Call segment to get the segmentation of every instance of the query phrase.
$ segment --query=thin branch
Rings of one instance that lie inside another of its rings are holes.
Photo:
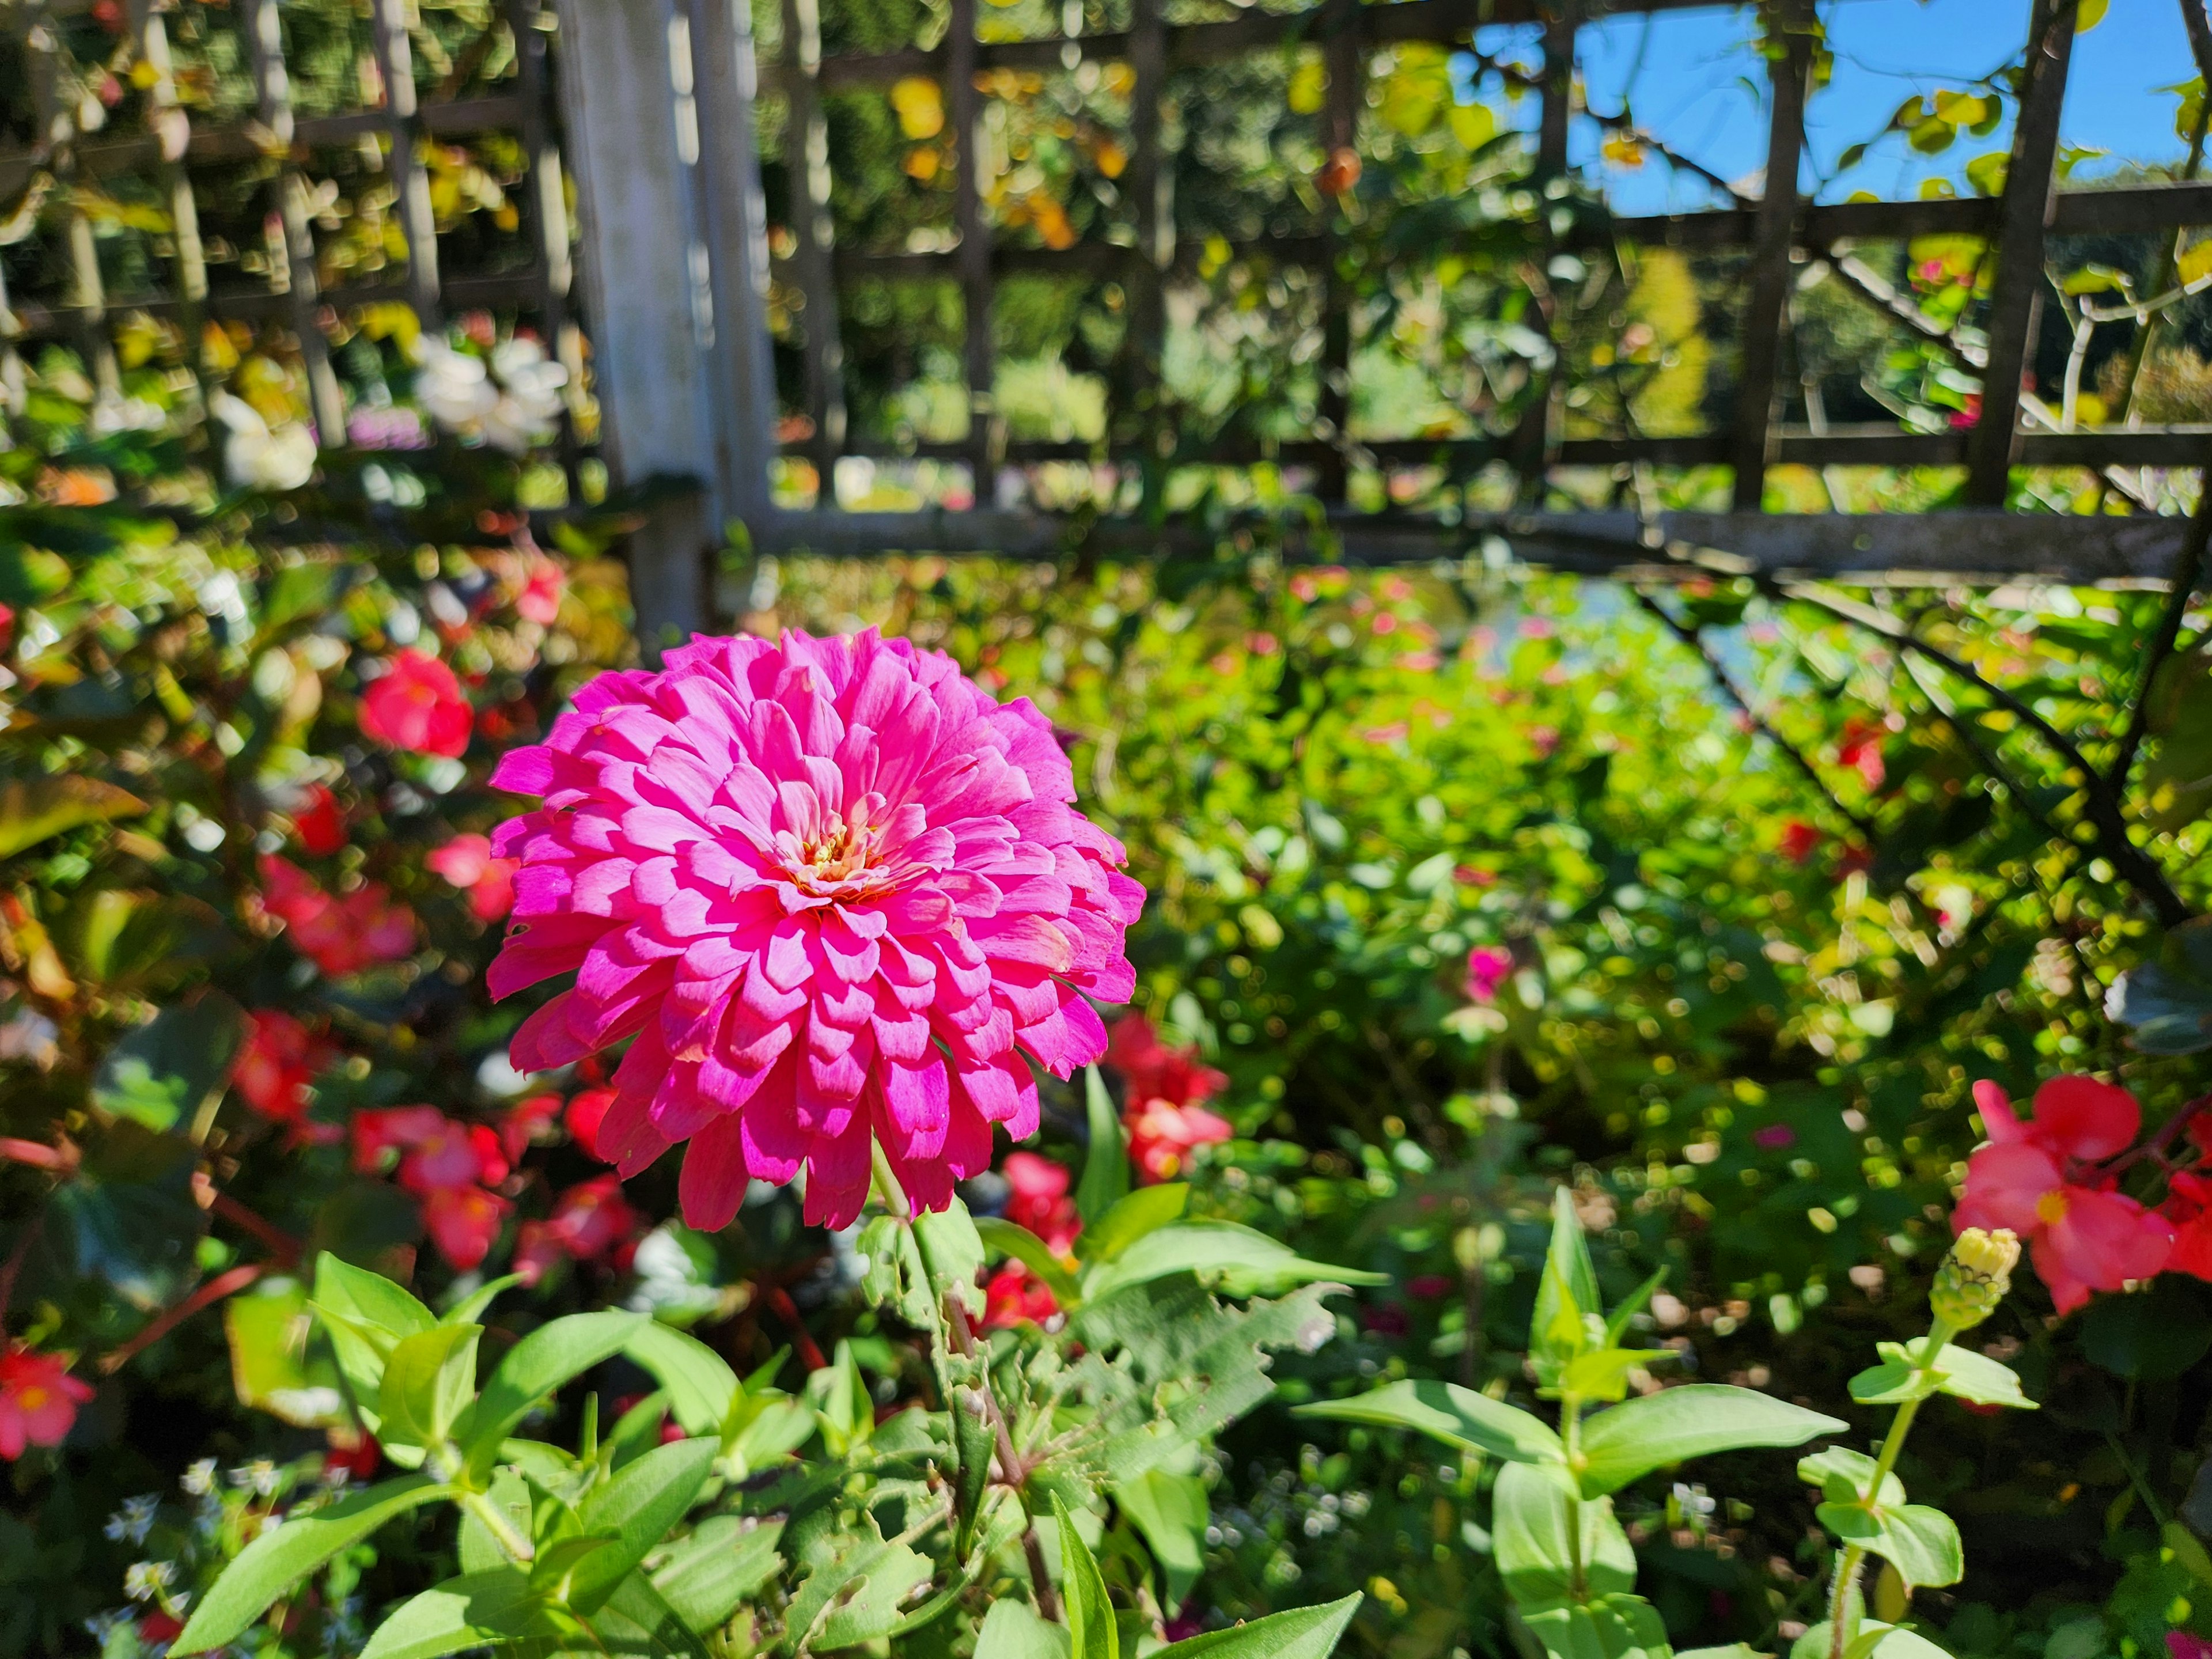
[[[236,1267],[205,1282],[190,1296],[157,1316],[121,1346],[104,1355],[98,1364],[103,1374],[112,1375],[136,1355],[191,1316],[257,1281],[273,1268],[272,1262],[256,1262]]]
[[[2087,814],[2096,833],[2100,850],[2131,887],[2148,902],[2164,927],[2172,927],[2190,919],[2191,914],[2155,861],[2131,840],[2118,796],[2071,739],[2014,694],[1986,678],[1963,659],[1894,625],[1884,613],[1838,596],[1824,596],[1811,587],[1778,583],[1784,596],[1877,634],[1901,649],[1915,652],[1971,684],[2034,730],[2081,779]]]
[[[214,1192],[207,1203],[211,1213],[231,1223],[261,1243],[276,1259],[277,1265],[289,1268],[297,1265],[303,1251],[302,1241],[281,1229],[226,1193]]]
[[[2174,559],[2167,601],[2157,629],[2148,642],[2122,744],[2104,780],[2107,788],[2124,793],[2150,719],[2150,703],[2157,674],[2173,650],[2187,611],[2203,577],[2208,540],[2212,538],[2212,465],[2203,473],[2199,504]]]
[[[822,1370],[830,1364],[806,1325],[788,1290],[781,1285],[771,1285],[766,1289],[763,1301],[793,1331],[797,1355],[810,1371]]]
[[[1834,811],[1851,824],[1863,840],[1872,842],[1876,833],[1871,819],[1849,807],[1835,793],[1807,755],[1778,732],[1755,707],[1705,640],[1702,630],[1678,619],[1646,591],[1632,589],[1638,604],[1698,656],[1717,687],[1749,723],[1754,732],[1778,748],[1808,780]]]
[[[81,1162],[81,1152],[64,1136],[58,1147],[50,1147],[40,1142],[13,1137],[0,1136],[0,1158],[64,1176],[74,1172]]]

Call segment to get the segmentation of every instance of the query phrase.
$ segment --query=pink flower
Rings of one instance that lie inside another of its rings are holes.
[[[1057,1302],[1051,1291],[1023,1264],[1010,1261],[988,1279],[984,1287],[986,1304],[982,1323],[986,1328],[1006,1328],[1025,1323],[1040,1323],[1058,1311]]]
[[[1466,992],[1474,1001],[1487,1005],[1494,1002],[1498,988],[1511,974],[1514,964],[1510,952],[1501,948],[1478,946],[1471,951],[1467,961],[1466,977]]]
[[[456,1271],[468,1272],[480,1265],[488,1255],[512,1206],[508,1200],[479,1187],[438,1188],[423,1198],[422,1222],[443,1256]]]
[[[571,1136],[582,1149],[593,1157],[601,1157],[598,1146],[599,1133],[603,1121],[616,1097],[616,1091],[606,1086],[583,1091],[569,1101],[564,1118]]]
[[[556,1137],[555,1123],[561,1115],[563,1104],[558,1094],[545,1093],[526,1097],[507,1111],[497,1130],[501,1146],[509,1164],[518,1164],[530,1145]]]
[[[2164,1637],[2170,1659],[2212,1659],[2212,1639],[2182,1631],[2170,1631]]]
[[[353,1120],[355,1168],[364,1172],[380,1171],[390,1152],[399,1149],[397,1184],[422,1200],[422,1221],[443,1255],[457,1270],[470,1271],[483,1261],[512,1205],[485,1188],[505,1179],[511,1165],[498,1133],[488,1126],[466,1124],[447,1118],[432,1106],[415,1106],[358,1112]]]
[[[452,668],[439,659],[411,649],[398,652],[362,694],[359,727],[366,737],[399,750],[457,758],[466,750],[472,723],[471,710]]]
[[[299,805],[291,813],[295,830],[304,850],[313,857],[327,857],[339,851],[346,842],[343,817],[333,793],[325,785],[314,784],[303,790]]]
[[[556,620],[566,582],[561,567],[553,560],[541,555],[532,561],[525,586],[514,603],[517,612],[526,620],[550,626]]]
[[[296,866],[274,854],[264,854],[259,862],[264,889],[261,902],[264,911],[285,925],[295,948],[328,977],[342,977],[378,963],[399,959],[412,952],[417,939],[413,913],[392,901],[386,888],[371,882],[341,897],[334,897]]]
[[[596,1144],[627,1175],[688,1139],[679,1190],[685,1220],[708,1231],[728,1224],[751,1177],[782,1183],[807,1170],[806,1218],[839,1227],[857,1217],[870,1183],[872,1136],[923,1209],[949,1205],[954,1182],[988,1168],[994,1122],[1023,1139],[1038,1123],[1032,1060],[1064,1078],[1104,1052],[1106,1032],[1085,997],[1119,1003],[1134,988],[1122,941],[1143,901],[1120,845],[1073,811],[1073,775],[1047,722],[1025,699],[1000,707],[943,656],[870,632],[852,638],[701,639],[667,654],[663,672],[608,672],[586,685],[544,744],[510,751],[494,776],[495,787],[545,798],[544,808],[501,826],[493,852],[521,859],[513,929],[488,978],[495,998],[573,970],[578,978],[519,1029],[510,1051],[519,1070],[553,1070],[632,1036]]]
[[[2179,1171],[2169,1176],[2169,1197],[2160,1211],[2175,1226],[2175,1242],[2166,1267],[2212,1281],[2212,1177],[2190,1171]]]
[[[1133,1110],[1150,1100],[1163,1100],[1176,1105],[1195,1104],[1211,1097],[1228,1085],[1225,1074],[1200,1063],[1195,1048],[1171,1048],[1162,1042],[1156,1029],[1144,1015],[1132,1012],[1118,1019],[1110,1030],[1104,1061],[1121,1073],[1127,1085],[1128,1104]]]
[[[1005,1212],[1005,1218],[1039,1237],[1055,1255],[1066,1255],[1083,1224],[1068,1194],[1070,1174],[1066,1167],[1033,1153],[1017,1151],[1009,1154],[1001,1170],[1012,1191]]]
[[[249,1106],[262,1115],[287,1123],[301,1122],[311,1101],[314,1076],[337,1057],[335,1048],[313,1036],[296,1018],[276,1010],[257,1010],[248,1012],[248,1033],[233,1071],[233,1084]]]
[[[1783,1123],[1772,1123],[1755,1130],[1751,1138],[1754,1146],[1764,1151],[1778,1151],[1785,1149],[1795,1144],[1797,1138],[1796,1132],[1791,1126]]]
[[[544,1221],[526,1220],[520,1225],[514,1267],[533,1284],[562,1255],[580,1262],[600,1259],[634,1230],[638,1218],[623,1194],[618,1176],[609,1173],[572,1187],[561,1195],[552,1217]]]
[[[1146,1182],[1168,1182],[1184,1171],[1196,1146],[1226,1142],[1234,1133],[1231,1124],[1197,1105],[1180,1106],[1156,1097],[1124,1118],[1130,1134],[1130,1153]]]
[[[2090,1165],[2123,1152],[2135,1139],[2140,1122],[2140,1108],[2127,1091],[2084,1077],[2059,1077],[2046,1081],[2036,1092],[2032,1121],[2021,1122],[2000,1087],[1986,1079],[1974,1085],[1974,1096],[1990,1139],[1969,1161],[1965,1195],[1954,1214],[1954,1231],[1971,1226],[2010,1229],[2030,1243],[2033,1264],[2063,1315],[2084,1304],[2094,1290],[2117,1290],[2128,1281],[2153,1277],[2165,1267],[2175,1234],[2167,1218],[2112,1189],[2112,1181]]]
[[[1881,724],[1854,718],[1847,721],[1838,752],[1838,763],[1857,769],[1869,789],[1880,789],[1886,779],[1886,767],[1882,751],[1887,730]]]
[[[1826,839],[1818,828],[1802,820],[1793,818],[1785,823],[1779,842],[1779,851],[1794,864],[1802,866],[1807,864]]]
[[[489,922],[506,916],[514,906],[514,875],[520,866],[518,860],[494,857],[489,839],[481,835],[464,834],[456,836],[425,857],[426,866],[468,895],[471,910],[480,921]]]
[[[0,1354],[0,1458],[20,1459],[28,1445],[58,1446],[65,1439],[74,1422],[77,1407],[93,1398],[92,1387],[68,1375],[64,1362],[10,1341]]]

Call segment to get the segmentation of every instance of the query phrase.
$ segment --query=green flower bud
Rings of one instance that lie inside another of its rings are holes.
[[[1961,1233],[1939,1269],[1931,1294],[1931,1309],[1936,1317],[1955,1332],[1976,1328],[1989,1317],[2009,1290],[2010,1273],[2019,1261],[2021,1246],[2012,1231],[1970,1228]]]

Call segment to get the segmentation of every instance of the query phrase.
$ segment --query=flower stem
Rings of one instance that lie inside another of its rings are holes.
[[[514,1563],[527,1566],[534,1559],[534,1547],[531,1540],[515,1530],[510,1520],[482,1492],[464,1490],[459,1496],[459,1505],[484,1528]]]
[[[1588,1600],[1587,1571],[1583,1557],[1583,1529],[1579,1490],[1579,1418],[1581,1407],[1578,1395],[1565,1394],[1561,1405],[1561,1434],[1568,1471],[1567,1537],[1571,1593],[1577,1602]]]
[[[1830,1659],[1843,1659],[1851,1632],[1845,1629],[1848,1595],[1863,1564],[1866,1551],[1856,1544],[1846,1546],[1838,1559],[1832,1585],[1830,1611]],[[1878,1455],[1876,1466],[1861,1500],[1870,1507],[1875,1504],[1900,1455],[1904,1443],[1925,1395],[1908,1399],[1899,1407]],[[1935,1370],[1936,1362],[1953,1330],[1939,1317],[1932,1322],[1930,1332],[1912,1373],[1916,1379]]]

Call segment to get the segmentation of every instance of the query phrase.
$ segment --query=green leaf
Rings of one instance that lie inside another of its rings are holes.
[[[1801,1459],[1796,1468],[1800,1480],[1831,1491],[1830,1482],[1841,1480],[1844,1489],[1855,1497],[1865,1496],[1878,1465],[1875,1459],[1842,1447],[1830,1447]],[[1884,1504],[1903,1504],[1906,1498],[1905,1486],[1893,1473],[1885,1476],[1878,1500]]]
[[[717,1437],[700,1437],[664,1444],[635,1460],[590,1495],[577,1513],[585,1533],[611,1536],[615,1545],[588,1558],[576,1567],[567,1600],[573,1607],[586,1615],[675,1528],[696,1500],[720,1449]]]
[[[668,1326],[652,1322],[640,1328],[622,1350],[625,1356],[653,1376],[667,1393],[671,1411],[689,1436],[720,1432],[730,1414],[739,1387],[736,1373],[724,1358],[697,1339]]]
[[[709,1517],[671,1549],[667,1558],[653,1575],[653,1584],[690,1630],[702,1636],[722,1627],[744,1600],[760,1591],[784,1566],[777,1549],[785,1522],[725,1515]]]
[[[1607,1347],[1580,1354],[1564,1366],[1557,1389],[1563,1395],[1571,1394],[1582,1399],[1611,1403],[1621,1401],[1626,1395],[1630,1374],[1657,1356],[1668,1355],[1669,1350],[1625,1350]]]
[[[859,1540],[837,1559],[816,1569],[793,1599],[788,1627],[811,1632],[800,1645],[810,1650],[830,1650],[884,1639],[904,1620],[901,1607],[915,1589],[930,1581],[935,1569],[929,1559],[905,1545],[871,1537]]]
[[[647,1316],[617,1310],[570,1315],[551,1322],[519,1340],[496,1368],[474,1407],[455,1426],[455,1437],[463,1446],[471,1470],[488,1470],[496,1460],[501,1443],[538,1402],[575,1377],[625,1351],[640,1329],[650,1322]]]
[[[1234,1295],[1261,1294],[1312,1281],[1358,1285],[1387,1283],[1388,1275],[1365,1273],[1305,1260],[1285,1244],[1237,1223],[1209,1219],[1180,1221],[1151,1232],[1130,1244],[1115,1261],[1086,1266],[1080,1278],[1085,1299],[1094,1302],[1129,1286],[1178,1273],[1191,1273]]]
[[[512,1565],[450,1578],[409,1600],[379,1627],[362,1652],[361,1659],[436,1659],[467,1650],[534,1638],[556,1638],[562,1632],[547,1615],[545,1597],[532,1585],[529,1577]]]
[[[1914,1383],[1907,1376],[1917,1368],[1925,1343],[1903,1344],[1886,1340],[1876,1346],[1885,1363],[1854,1376],[1850,1386],[1854,1399],[1863,1404],[1893,1404],[1939,1392],[1978,1404],[2035,1410],[2038,1405],[2022,1394],[2018,1375],[2001,1362],[1979,1352],[1948,1344],[1938,1352],[1926,1380]]]
[[[918,1214],[912,1224],[913,1237],[922,1258],[935,1300],[939,1303],[947,1296],[959,1296],[971,1315],[980,1316],[984,1309],[978,1279],[986,1258],[984,1248],[973,1219],[963,1201],[956,1194],[945,1210]]]
[[[1593,1344],[1589,1321],[1601,1315],[1601,1297],[1585,1236],[1568,1189],[1562,1186],[1554,1192],[1552,1235],[1540,1281],[1530,1332],[1531,1353],[1538,1362],[1539,1380],[1547,1386],[1555,1385],[1558,1370]]]
[[[1063,1570],[1061,1588],[1071,1643],[1071,1659],[1119,1659],[1118,1629],[1102,1574],[1093,1556],[1079,1535],[1067,1506],[1056,1492],[1052,1496],[1052,1508],[1061,1547]]]
[[[1066,1627],[1044,1621],[1023,1600],[1008,1596],[993,1601],[980,1629],[974,1659],[1071,1659],[1068,1633]]]
[[[599,1644],[574,1644],[568,1652],[596,1657],[603,1648],[606,1653],[654,1659],[709,1659],[708,1651],[642,1572],[633,1572],[617,1585],[613,1593],[592,1617],[591,1626]]]
[[[1142,1237],[1182,1218],[1190,1192],[1187,1183],[1175,1182],[1139,1188],[1118,1200],[1098,1221],[1077,1237],[1077,1252],[1083,1259],[1110,1261]]]
[[[1200,1477],[1155,1468],[1130,1481],[1117,1483],[1111,1490],[1116,1504],[1141,1534],[1160,1569],[1164,1606],[1180,1607],[1205,1571],[1204,1547],[1211,1516],[1206,1487]]]
[[[102,1058],[91,1087],[93,1103],[112,1116],[131,1119],[157,1133],[167,1133],[190,1119],[204,1103],[223,1089],[245,1030],[245,1014],[235,1001],[218,992],[205,991],[188,1003],[164,1009],[113,1043]]]
[[[2212,1046],[2212,917],[2199,917],[2167,931],[2158,958],[2124,973],[2115,982],[2106,1000],[2106,1011],[2112,1018],[2136,1029],[2130,1041],[2136,1048],[2154,1055],[2176,1055],[2197,1052]],[[2186,809],[2192,817],[2198,809],[2193,799]]]
[[[1664,1622],[1649,1603],[1631,1593],[1618,1592],[1589,1598],[1587,1601],[1521,1609],[1522,1620],[1552,1659],[1669,1659]]]
[[[1524,1463],[1510,1463],[1501,1468],[1493,1489],[1492,1547],[1495,1562],[1510,1595],[1522,1607],[1552,1606],[1576,1600],[1572,1564],[1577,1554],[1583,1565],[1584,1592],[1590,1597],[1633,1591],[1637,1566],[1633,1547],[1613,1516],[1610,1500],[1583,1501],[1578,1504],[1580,1549],[1571,1552],[1570,1491],[1557,1472]]]
[[[1857,1634],[1846,1650],[1847,1659],[1952,1659],[1946,1650],[1913,1632],[1869,1619],[1862,1620],[1856,1626]],[[1808,1630],[1792,1644],[1790,1659],[1826,1659],[1831,1650],[1830,1624],[1824,1620]]]
[[[1129,1190],[1128,1158],[1121,1126],[1098,1067],[1094,1064],[1085,1070],[1085,1097],[1090,1148],[1076,1192],[1078,1212],[1087,1227],[1103,1217]]]
[[[51,837],[87,823],[137,816],[147,811],[146,802],[118,787],[78,773],[0,781],[0,858],[9,857]]]
[[[313,1292],[309,1304],[330,1336],[338,1364],[362,1421],[373,1435],[381,1431],[380,1401],[386,1359],[400,1340],[434,1328],[437,1322],[428,1309],[390,1279],[352,1266],[327,1251],[317,1257]]]
[[[489,1572],[512,1565],[507,1553],[472,1511],[465,1508],[461,1512],[457,1540],[458,1562],[464,1576]],[[485,1501],[522,1537],[529,1537],[532,1530],[532,1507],[528,1482],[514,1468],[502,1468],[495,1473],[484,1493]]]
[[[475,1325],[441,1325],[401,1340],[392,1349],[385,1364],[377,1409],[383,1422],[378,1438],[387,1444],[398,1443],[431,1449],[441,1443],[475,1392],[475,1352],[483,1328]]]
[[[1555,1431],[1533,1414],[1460,1386],[1428,1380],[1404,1380],[1349,1399],[1311,1403],[1294,1409],[1297,1416],[1330,1419],[1419,1431],[1455,1447],[1488,1453],[1510,1461],[1565,1466],[1565,1449]]]
[[[447,1324],[481,1323],[481,1316],[497,1296],[524,1282],[520,1274],[508,1274],[491,1280],[464,1297],[441,1316],[439,1322]]]
[[[451,1489],[422,1475],[410,1475],[354,1494],[325,1509],[286,1520],[281,1527],[261,1534],[229,1565],[198,1605],[171,1650],[179,1658],[222,1646],[242,1634],[269,1607],[345,1547],[369,1535],[387,1521],[432,1500],[449,1496]]]
[[[326,1348],[302,1341],[308,1308],[307,1289],[295,1278],[269,1276],[225,1300],[222,1316],[230,1353],[233,1383],[240,1402],[300,1427],[325,1428],[349,1423],[338,1373]]]
[[[77,1273],[101,1281],[132,1307],[151,1313],[183,1296],[197,1277],[195,1247],[206,1228],[206,1214],[193,1200],[194,1148],[181,1138],[157,1133],[135,1121],[119,1121],[90,1148],[74,1177],[55,1188],[49,1198],[49,1237],[67,1246]]]
[[[1956,1527],[1947,1515],[1929,1506],[1906,1504],[1870,1506],[1862,1503],[1826,1502],[1816,1507],[1816,1518],[1842,1541],[1878,1554],[1895,1565],[1908,1588],[1952,1584],[1964,1576],[1963,1550]]]
[[[1589,1419],[1583,1427],[1579,1443],[1583,1462],[1578,1474],[1582,1492],[1589,1497],[1613,1492],[1655,1469],[1713,1452],[1748,1448],[1794,1446],[1820,1434],[1843,1431],[1846,1424],[1753,1390],[1711,1383],[1676,1387],[1626,1401]]]
[[[1364,1599],[1356,1593],[1336,1601],[1281,1612],[1232,1627],[1194,1637],[1157,1650],[1152,1659],[1328,1659]],[[979,1646],[976,1659],[987,1659]]]
[[[1042,1240],[1024,1227],[1000,1218],[977,1218],[975,1224],[987,1252],[1020,1261],[1046,1285],[1062,1308],[1072,1310],[1081,1298],[1076,1280],[1066,1272]]]
[[[1662,1266],[1654,1273],[1613,1311],[1607,1322],[1604,1341],[1607,1348],[1618,1348],[1635,1315],[1642,1310],[1665,1281],[1669,1269]]]

